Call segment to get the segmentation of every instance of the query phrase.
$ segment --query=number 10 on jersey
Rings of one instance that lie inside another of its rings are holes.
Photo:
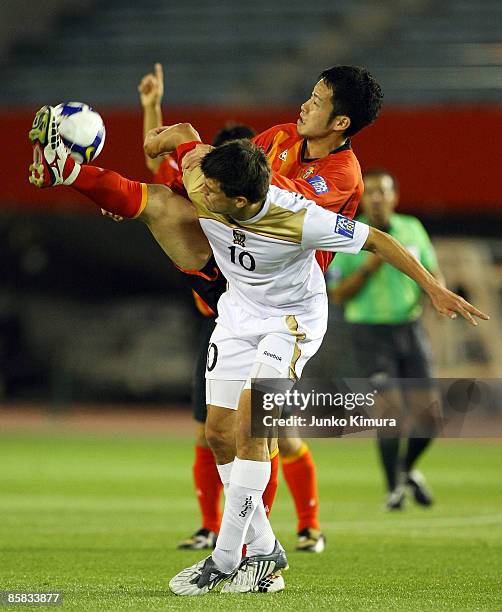
[[[253,257],[249,252],[241,250],[237,251],[237,246],[233,245],[228,247],[230,251],[230,256],[232,264],[238,264],[245,269],[249,271],[254,271],[256,266],[255,261]]]

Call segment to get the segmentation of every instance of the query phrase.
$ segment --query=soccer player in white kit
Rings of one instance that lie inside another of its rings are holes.
[[[199,262],[206,248],[181,237],[185,225],[190,231],[190,237],[197,235],[193,224],[194,206],[202,228],[201,243],[207,239],[229,286],[218,304],[219,315],[209,350],[207,368],[208,440],[215,454],[226,497],[222,525],[213,554],[176,575],[170,582],[171,590],[180,595],[203,595],[225,581],[221,593],[282,590],[284,581],[275,579],[276,572],[288,566],[285,553],[275,538],[261,499],[270,475],[268,439],[250,437],[252,378],[298,379],[306,362],[320,346],[327,322],[327,297],[323,276],[313,254],[316,249],[356,253],[362,248],[374,252],[416,281],[429,296],[437,311],[454,319],[458,313],[475,325],[473,315],[483,319],[489,318],[459,296],[442,287],[408,251],[387,234],[321,208],[299,195],[270,185],[270,168],[265,153],[250,141],[234,141],[217,148],[204,157],[201,166],[184,172],[184,182],[193,205],[164,186],[139,185],[142,206],[125,214],[145,222],[162,248],[180,265],[176,255],[190,258],[190,248],[199,253],[193,260]],[[30,180],[39,186],[72,185],[92,198],[98,206],[113,212],[113,189],[99,190],[75,184],[83,168],[70,159],[61,141],[50,106],[39,110],[29,136],[35,148]],[[188,123],[154,130],[145,141],[145,151],[152,157],[177,148],[181,158],[184,143],[198,144],[198,134]],[[241,560],[242,544],[247,543],[247,556]]]
[[[220,419],[223,410],[237,410],[236,453],[227,456],[210,435],[226,495],[222,524],[214,552],[210,557],[181,572],[170,581],[171,590],[182,595],[202,594],[228,579],[221,592],[242,592],[259,589],[261,584],[270,590],[283,589],[283,582],[266,581],[267,576],[287,566],[285,554],[275,537],[263,507],[262,496],[270,474],[268,440],[250,437],[251,407],[251,379],[263,378],[298,379],[307,361],[320,347],[327,325],[327,299],[324,277],[314,255],[317,249],[357,253],[363,248],[374,251],[412,276],[429,294],[436,308],[452,312],[460,305],[467,318],[479,312],[443,287],[394,239],[365,225],[326,210],[298,194],[270,185],[270,170],[265,153],[248,141],[235,141],[217,148],[203,159],[201,167],[184,173],[184,183],[217,262],[228,282],[228,290],[219,300],[217,324],[210,341],[206,374],[206,394],[209,407],[208,420]],[[247,557],[240,561],[242,543],[248,543]]]

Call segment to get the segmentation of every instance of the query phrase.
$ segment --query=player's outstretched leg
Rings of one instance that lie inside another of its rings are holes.
[[[38,187],[53,187],[59,185],[67,185],[85,195],[100,208],[113,214],[129,218],[138,218],[146,224],[163,250],[176,265],[189,270],[201,270],[211,255],[210,246],[201,228],[194,205],[188,200],[172,192],[166,185],[152,185],[130,180],[111,170],[87,165],[82,166],[73,160],[64,146],[58,132],[56,117],[53,107],[44,106],[36,114],[28,136],[33,146],[33,162],[30,166],[30,182]]]

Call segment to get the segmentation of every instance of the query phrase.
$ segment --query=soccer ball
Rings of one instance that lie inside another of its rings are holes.
[[[71,156],[79,163],[88,163],[96,158],[100,153],[104,145],[106,132],[103,120],[99,114],[87,104],[78,102],[68,102],[62,103],[55,107],[59,133],[64,144],[69,151]]]

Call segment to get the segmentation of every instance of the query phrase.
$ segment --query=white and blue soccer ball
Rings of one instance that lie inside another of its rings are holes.
[[[64,144],[69,151],[71,156],[79,163],[88,163],[95,159],[100,153],[104,145],[106,133],[105,125],[100,115],[91,107],[85,103],[77,102],[67,102],[59,104],[55,107],[55,111],[57,118],[59,133]]]

